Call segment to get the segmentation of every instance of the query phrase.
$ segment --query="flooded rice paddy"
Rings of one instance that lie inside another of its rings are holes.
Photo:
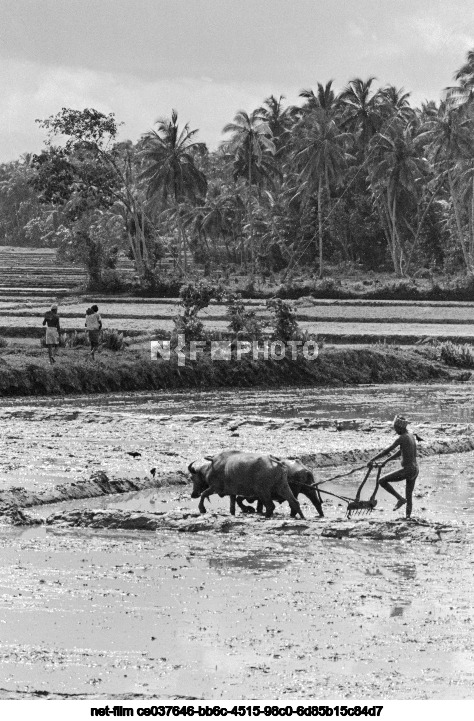
[[[309,333],[315,333],[333,343],[350,335],[353,341],[358,336],[361,342],[374,342],[378,339],[389,338],[403,342],[416,342],[424,337],[472,339],[472,324],[474,313],[471,303],[449,303],[357,300],[349,301],[325,301],[306,297],[294,302],[295,313],[301,328]],[[95,299],[99,305],[105,328],[114,328],[127,334],[154,334],[157,330],[172,331],[174,327],[173,319],[179,310],[177,302],[163,299],[115,298]],[[19,338],[31,338],[37,335],[44,314],[55,295],[53,290],[51,300],[26,292],[15,297],[4,295],[0,297],[0,309],[2,313],[1,329],[3,335],[16,337],[15,343],[19,344]],[[92,299],[75,296],[67,296],[59,299],[59,311],[62,329],[70,331],[83,330],[85,313]],[[223,332],[228,332],[227,307],[214,302],[199,313],[206,329]],[[248,306],[254,311],[264,324],[271,321],[265,301],[249,301]]]
[[[320,522],[307,502],[303,506],[310,528],[303,533],[292,532],[290,523],[280,533],[190,533],[0,526],[0,670],[0,698],[24,698],[47,693],[57,697],[266,699],[329,698],[472,699],[474,684],[474,555],[471,543],[321,539],[317,529],[344,516],[345,506],[329,497],[324,507],[327,519]],[[8,400],[0,406],[2,439],[1,488],[63,482],[100,467],[130,477],[146,474],[154,444],[159,462],[181,466],[208,447],[272,447],[282,454],[290,449],[382,448],[392,438],[382,424],[402,410],[425,429],[471,422],[472,402],[469,387],[436,385],[288,391],[247,391],[192,394],[126,394],[87,398]],[[415,491],[414,514],[420,518],[472,527],[474,507],[474,453],[425,457]],[[138,493],[72,501],[29,509],[44,518],[61,509],[95,508],[188,513],[197,510],[186,485],[149,489]],[[228,433],[228,418],[246,416],[280,419],[373,419],[373,430],[334,431],[323,427],[306,430],[252,423],[235,437]],[[382,491],[374,517],[379,521],[395,519],[392,500]],[[361,477],[357,475],[326,488],[351,495]],[[228,499],[212,499],[209,511],[224,519],[228,514]],[[286,507],[279,506],[276,518],[290,520]],[[134,459],[124,453],[136,447],[143,457]],[[334,475],[338,469],[324,468],[317,477]],[[212,419],[206,424],[195,420],[201,413]],[[157,426],[152,418],[168,417]]]
[[[412,421],[455,422],[474,422],[474,389],[472,385],[422,384],[385,384],[345,388],[310,388],[270,390],[252,389],[238,389],[197,392],[191,391],[114,393],[53,398],[8,399],[8,406],[16,407],[80,409],[137,414],[175,415],[184,413],[251,414],[280,418],[370,418],[389,421],[398,413],[405,413]]]

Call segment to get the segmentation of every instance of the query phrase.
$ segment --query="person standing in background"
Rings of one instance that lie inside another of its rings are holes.
[[[42,326],[46,326],[45,344],[48,350],[49,359],[52,366],[55,362],[55,356],[59,345],[60,319],[58,313],[58,306],[54,303],[49,310],[45,314]]]
[[[102,328],[102,322],[97,305],[93,305],[86,312],[85,326],[89,336],[89,340],[91,349],[90,354],[93,360],[95,357],[95,353],[98,349],[99,344],[100,332]]]

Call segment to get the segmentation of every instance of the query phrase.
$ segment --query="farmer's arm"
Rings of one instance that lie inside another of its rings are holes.
[[[375,461],[392,452],[400,444],[400,439],[398,438],[389,446],[376,455],[371,459],[369,460],[368,465],[372,465]],[[394,457],[399,457],[397,456],[401,453],[399,451]]]

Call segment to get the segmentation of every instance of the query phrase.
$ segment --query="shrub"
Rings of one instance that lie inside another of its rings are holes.
[[[112,351],[119,351],[124,350],[126,346],[126,342],[122,333],[120,333],[116,330],[112,329],[107,329],[102,331],[102,339],[101,343],[102,347]]]
[[[100,291],[106,293],[122,293],[130,290],[130,282],[114,269],[105,269],[101,275]]]
[[[188,312],[196,313],[208,306],[211,300],[221,300],[224,295],[224,288],[220,285],[214,285],[204,281],[194,282],[183,284],[179,291],[180,303]]]
[[[146,296],[168,298],[174,298],[178,296],[182,283],[182,279],[177,275],[162,276],[158,271],[149,275],[141,285],[137,285],[133,290],[134,293],[141,296]]]
[[[68,348],[72,348],[88,346],[89,342],[88,337],[86,332],[79,332],[75,331],[72,333],[62,333],[60,336],[60,346]]]
[[[231,332],[238,336],[244,336],[256,340],[262,337],[262,323],[257,317],[255,311],[246,309],[240,294],[229,294],[226,298],[226,303],[227,307],[226,314],[229,323],[228,327]]]
[[[243,289],[244,292],[247,297],[252,297],[254,296],[256,291],[255,284],[253,279],[249,279],[247,283],[245,285]]]
[[[460,300],[472,300],[474,297],[474,276],[470,276],[463,278],[457,278],[452,289],[454,296]]]
[[[447,341],[439,345],[438,348],[441,360],[448,365],[465,368],[474,368],[474,352],[471,345],[465,344],[457,344]]]
[[[203,338],[204,326],[201,320],[194,314],[185,314],[183,315],[179,315],[174,318],[173,321],[175,325],[175,334],[184,334],[187,340],[197,340]]]
[[[289,282],[280,286],[275,296],[286,299],[296,299],[304,296],[313,295],[317,298],[328,298],[341,299],[346,298],[348,294],[344,289],[340,281],[332,278],[325,278],[320,280],[312,281]]]
[[[6,338],[0,336],[0,350],[1,348],[5,348],[8,346],[8,342]]]
[[[224,295],[224,291],[221,285],[215,286],[204,281],[200,281],[196,283],[191,282],[182,286],[180,290],[180,304],[184,309],[184,313],[174,318],[175,329],[177,333],[184,333],[189,340],[196,340],[202,338],[204,329],[203,323],[197,316],[198,312],[208,306],[211,300],[221,300]]]
[[[301,335],[299,327],[297,322],[295,313],[291,305],[280,298],[277,298],[266,301],[266,306],[270,311],[272,316],[273,332],[274,338],[285,342],[296,339]]]

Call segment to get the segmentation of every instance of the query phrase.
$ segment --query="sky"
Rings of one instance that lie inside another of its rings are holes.
[[[151,129],[158,118],[169,117],[175,107],[180,121],[200,130],[197,138],[214,150],[224,138],[222,129],[240,109],[250,112],[271,94],[285,96],[287,103],[300,104],[299,91],[332,80],[339,91],[353,78],[376,76],[378,85],[393,84],[412,93],[412,103],[440,98],[444,87],[452,84],[455,71],[463,64],[468,49],[474,49],[474,2],[469,0],[0,0],[0,162],[12,161],[25,152],[39,152],[45,136],[35,123],[35,118],[45,118],[65,107],[79,108],[92,107],[105,113],[114,112],[118,121],[122,121],[121,138],[136,141],[141,134]]]

